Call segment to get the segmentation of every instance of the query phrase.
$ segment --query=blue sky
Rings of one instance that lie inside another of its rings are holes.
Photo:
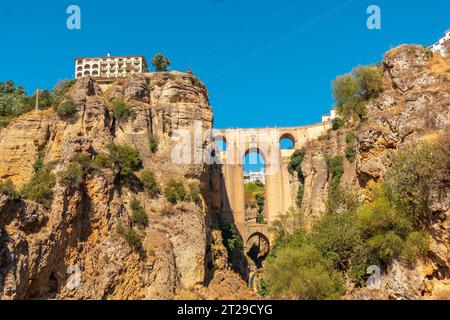
[[[357,65],[378,62],[387,49],[403,43],[430,44],[437,40],[450,25],[450,0],[415,1],[393,0],[302,0],[204,0],[126,1],[80,0],[60,1],[3,1],[0,13],[0,29],[2,33],[0,44],[0,81],[11,79],[23,86],[30,92],[37,87],[50,88],[60,79],[73,77],[73,58],[79,56],[97,56],[110,52],[114,55],[145,55],[148,59],[160,50],[171,59],[173,69],[184,71],[189,67],[207,84],[214,113],[216,128],[240,127],[293,126],[319,122],[321,115],[328,112],[333,103],[330,84],[337,75],[347,72]],[[366,26],[366,8],[371,4],[380,5],[382,12],[382,30],[368,30]],[[67,30],[66,25],[66,8],[72,4],[80,5],[82,15],[82,30]]]

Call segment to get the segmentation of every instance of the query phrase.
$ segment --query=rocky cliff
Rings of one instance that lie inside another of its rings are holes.
[[[163,72],[121,79],[109,86],[99,85],[94,79],[86,78],[78,80],[64,97],[73,102],[76,111],[69,117],[63,119],[52,110],[30,112],[12,121],[9,126],[0,130],[0,180],[9,179],[18,189],[27,183],[35,173],[37,160],[47,164],[52,163],[52,173],[58,176],[81,154],[93,159],[100,153],[107,152],[108,144],[129,145],[137,149],[142,160],[142,169],[153,171],[161,190],[173,178],[180,180],[186,185],[197,184],[201,191],[201,201],[170,205],[161,192],[157,196],[150,197],[138,182],[142,170],[133,173],[134,178],[121,183],[118,168],[105,168],[89,171],[80,185],[64,185],[57,179],[51,204],[47,207],[28,200],[0,195],[0,299],[54,298],[59,299],[171,299],[180,295],[195,298],[221,297],[220,289],[226,291],[228,297],[243,298],[250,295],[243,280],[228,270],[226,264],[213,266],[209,245],[214,237],[210,212],[214,206],[211,202],[210,177],[211,170],[202,164],[173,165],[171,161],[171,154],[174,142],[171,138],[178,130],[192,131],[194,120],[200,121],[204,129],[211,129],[213,116],[205,86],[193,75],[176,72]],[[129,225],[132,216],[130,202],[135,198],[139,200],[148,217],[148,227],[141,230],[143,254],[132,249],[116,230],[119,224]],[[114,99],[124,100],[132,112],[128,119],[119,122],[113,115]],[[149,137],[158,138],[158,150],[152,152]],[[226,258],[226,249],[217,251]]]
[[[449,136],[450,110],[450,61],[437,55],[431,57],[428,51],[421,46],[404,45],[387,52],[381,66],[383,74],[384,88],[383,92],[378,98],[370,100],[366,105],[367,113],[364,120],[349,127],[330,132],[320,139],[307,145],[302,168],[305,178],[305,191],[301,208],[309,225],[325,211],[330,185],[330,179],[325,156],[345,155],[347,132],[354,131],[357,136],[355,144],[356,158],[353,164],[344,158],[344,171],[340,185],[359,194],[361,202],[367,198],[370,182],[381,180],[393,156],[399,150],[403,150],[416,141],[431,139],[439,135]],[[428,199],[428,205],[432,210],[430,226],[431,249],[429,255],[413,266],[408,266],[396,261],[383,274],[383,287],[382,291],[357,290],[348,296],[352,298],[376,298],[413,299],[446,297],[450,299],[450,245],[449,241],[450,223],[450,187],[446,194]]]

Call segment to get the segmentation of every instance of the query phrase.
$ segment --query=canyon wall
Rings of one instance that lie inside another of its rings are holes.
[[[140,171],[134,173],[135,179],[119,183],[120,175],[116,168],[90,171],[80,186],[65,186],[57,180],[50,208],[27,200],[0,196],[0,299],[50,298],[63,299],[172,299],[178,296],[199,298],[216,297],[244,298],[251,295],[242,279],[229,270],[226,263],[214,263],[209,247],[214,238],[222,239],[213,230],[214,219],[209,215],[216,201],[211,193],[211,176],[215,170],[202,164],[173,165],[171,158],[174,142],[172,138],[179,130],[193,131],[194,120],[201,121],[203,129],[211,129],[213,116],[205,86],[193,75],[177,72],[163,72],[121,79],[109,86],[99,85],[93,78],[78,79],[66,96],[76,107],[75,113],[66,119],[61,119],[52,109],[30,112],[12,121],[9,126],[0,130],[0,180],[10,179],[18,189],[27,183],[35,172],[34,164],[40,159],[46,164],[54,163],[52,171],[56,176],[67,168],[77,155],[83,154],[93,158],[101,152],[108,152],[107,144],[129,145],[137,149],[142,160],[142,168],[153,172],[162,191],[170,179],[180,179],[185,185],[196,184],[201,189],[202,200],[197,203],[188,201],[173,205],[169,204],[161,191],[156,197],[149,197],[139,182]],[[140,201],[148,216],[148,228],[142,230],[144,257],[131,248],[116,231],[119,223],[129,224],[131,217],[130,201],[135,198]],[[132,112],[128,119],[120,121],[113,117],[113,101],[118,98],[124,100]],[[226,250],[222,247],[216,249],[216,258],[228,260]],[[158,138],[158,150],[152,153],[149,141],[151,136]]]

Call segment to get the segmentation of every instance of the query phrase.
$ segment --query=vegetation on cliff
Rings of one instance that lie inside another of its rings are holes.
[[[288,169],[289,173],[293,174],[296,173],[298,180],[300,184],[297,191],[296,202],[297,208],[301,208],[303,200],[304,192],[304,177],[302,169],[302,163],[304,159],[305,154],[305,150],[303,147],[302,149],[296,150],[291,156],[290,161],[288,165]]]
[[[10,120],[35,108],[36,96],[35,94],[28,96],[24,89],[20,86],[16,86],[14,82],[10,80],[0,83],[0,126],[4,126],[8,124]],[[52,91],[47,90],[49,89],[40,90],[39,95],[38,106],[40,110],[46,109],[52,106],[56,108],[61,102],[64,96],[75,81],[70,80],[62,80],[57,83]]]
[[[265,192],[264,185],[259,181],[254,182],[249,182],[244,185],[245,199],[245,204],[246,208],[257,208],[258,214],[257,212],[256,222],[260,224],[264,223],[264,216],[265,196]]]
[[[351,73],[337,77],[333,84],[333,93],[336,103],[336,109],[339,116],[341,118],[346,122],[352,119],[362,120],[366,113],[365,103],[370,99],[377,97],[383,91],[383,77],[379,67],[373,65],[371,66],[362,66],[355,69]]]
[[[329,157],[327,160],[330,173],[331,187],[327,212],[313,224],[311,230],[307,231],[304,225],[301,211],[292,209],[275,221],[272,227],[276,236],[275,247],[266,263],[264,277],[272,297],[278,298],[323,299],[334,299],[343,294],[343,278],[349,279],[357,286],[364,285],[366,278],[366,268],[370,265],[378,265],[384,267],[396,259],[413,262],[429,250],[427,227],[429,222],[429,200],[432,195],[445,194],[450,176],[450,162],[448,155],[450,148],[450,136],[446,134],[433,142],[422,142],[414,144],[410,148],[395,155],[383,181],[369,185],[371,192],[369,201],[361,203],[348,191],[341,189],[339,183],[343,172],[341,156]],[[311,261],[308,256],[315,257]]]

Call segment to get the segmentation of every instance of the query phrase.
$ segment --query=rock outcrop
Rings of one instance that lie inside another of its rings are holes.
[[[415,141],[432,138],[436,135],[449,134],[448,127],[450,123],[450,61],[439,56],[431,57],[425,48],[414,45],[404,45],[387,52],[381,66],[384,78],[384,91],[378,98],[370,100],[366,106],[367,110],[366,119],[357,126],[330,132],[319,141],[313,142],[306,146],[306,152],[302,167],[305,178],[305,188],[302,209],[309,225],[325,211],[330,179],[325,160],[325,155],[345,155],[345,135],[348,130],[352,130],[357,134],[356,153],[356,161],[352,164],[344,158],[344,173],[341,180],[341,186],[348,188],[360,195],[360,199],[366,199],[368,182],[381,180],[393,156],[398,150],[404,149]],[[348,298],[365,299],[397,299],[450,298],[449,280],[450,276],[450,245],[449,241],[450,219],[450,187],[446,195],[429,198],[428,205],[433,210],[430,233],[431,249],[429,255],[413,266],[407,266],[396,260],[383,274],[383,290],[375,292],[365,289],[350,293]]]
[[[29,181],[35,171],[34,165],[37,160],[55,164],[52,172],[56,175],[66,169],[78,154],[83,154],[92,157],[107,150],[108,144],[131,145],[139,151],[143,168],[153,171],[161,189],[173,178],[183,181],[184,185],[197,184],[202,192],[203,200],[199,202],[184,202],[175,206],[168,203],[163,194],[151,198],[139,184],[132,181],[118,183],[118,173],[116,169],[91,170],[80,187],[63,185],[57,180],[50,208],[22,199],[14,199],[0,195],[0,299],[54,298],[59,299],[171,299],[183,291],[203,292],[199,297],[207,298],[206,278],[215,283],[213,272],[207,266],[207,249],[211,236],[209,169],[201,163],[176,165],[172,163],[173,136],[183,129],[192,132],[196,121],[205,129],[211,129],[213,116],[205,86],[193,75],[176,72],[165,72],[120,79],[108,87],[97,84],[95,80],[88,78],[78,80],[65,97],[72,100],[76,109],[75,113],[66,119],[59,118],[52,110],[30,112],[11,122],[8,127],[0,130],[0,179],[10,179],[18,189]],[[129,224],[131,217],[130,201],[138,198],[148,215],[149,226],[141,231],[143,254],[132,249],[116,231],[120,223]],[[122,98],[132,111],[128,120],[119,121],[113,117],[113,99]],[[234,292],[236,297],[249,295],[244,281],[233,273],[226,278],[241,289]],[[152,153],[149,142],[150,136],[158,137],[158,152]],[[222,266],[223,272],[229,272],[226,266]]]

